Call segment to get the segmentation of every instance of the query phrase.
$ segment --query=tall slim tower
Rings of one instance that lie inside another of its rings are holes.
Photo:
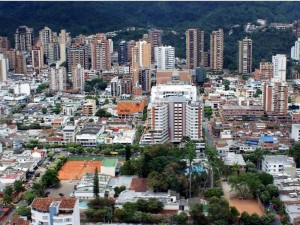
[[[224,37],[223,28],[222,30],[221,28],[216,31],[213,31],[210,36],[210,67],[211,69],[220,71],[223,70],[224,56]]]
[[[5,54],[0,54],[0,83],[3,82],[5,82],[7,79],[7,73],[9,68],[8,67],[8,59],[3,55]]]
[[[33,47],[32,50],[32,65],[35,71],[40,72],[40,71],[44,65],[44,51],[43,46],[38,46],[40,47]]]
[[[239,73],[248,74],[252,73],[252,40],[246,37],[246,38],[241,41],[238,42],[239,51],[238,54],[238,71]]]
[[[191,69],[201,66],[199,65],[204,65],[204,31],[200,31],[197,29],[190,29],[186,31],[186,53],[187,67]]]
[[[22,51],[26,51],[30,52],[32,49],[34,37],[33,28],[29,28],[26,26],[19,26],[21,27],[17,28],[15,35],[15,49],[18,50]]]
[[[154,48],[157,47],[162,46],[162,30],[156,29],[152,29],[150,30],[149,31],[149,41],[151,45],[151,52],[154,53]],[[151,62],[154,62],[155,58],[155,54],[152,54],[151,57]]]
[[[286,81],[286,62],[287,60],[286,55],[282,54],[278,54],[272,57],[273,69],[273,79],[279,82]]]
[[[45,28],[40,31],[39,32],[39,39],[44,49],[44,53],[47,58],[49,57],[49,43],[53,42],[53,39],[54,35],[51,29],[47,27],[43,27]]]
[[[75,90],[83,91],[84,89],[84,67],[83,69],[79,63],[77,66],[73,68],[72,72],[72,76],[73,88]]]
[[[127,60],[127,42],[123,40],[123,41],[120,42],[118,49],[118,61],[119,65],[123,65],[126,64]]]

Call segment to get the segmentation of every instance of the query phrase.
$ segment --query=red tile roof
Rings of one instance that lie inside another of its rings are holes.
[[[14,216],[11,220],[7,225],[29,225],[29,221],[23,220],[25,219],[20,218],[20,216]]]
[[[49,211],[49,207],[51,204],[51,203],[55,201],[59,201],[60,203],[59,208],[62,209],[70,209],[74,208],[77,198],[35,198],[31,205],[32,208],[39,211],[43,211],[45,212]]]
[[[135,190],[137,192],[146,192],[147,190],[147,178],[133,178],[130,186],[129,190]]]

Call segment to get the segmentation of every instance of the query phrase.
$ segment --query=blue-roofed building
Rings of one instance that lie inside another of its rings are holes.
[[[279,143],[277,139],[272,136],[262,136],[260,139],[260,146],[262,150],[274,151],[278,151],[279,149]]]
[[[263,136],[260,138],[260,142],[267,143],[274,143],[275,141],[275,139],[271,136]]]

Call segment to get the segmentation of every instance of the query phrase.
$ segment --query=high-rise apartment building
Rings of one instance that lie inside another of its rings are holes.
[[[190,29],[186,31],[186,55],[187,65],[188,69],[192,69],[204,64],[204,31],[201,31],[197,29]]]
[[[15,54],[15,73],[21,74],[25,74],[27,73],[26,64],[26,58],[22,52],[20,51],[16,51]]]
[[[67,33],[66,30],[63,29],[57,38],[56,42],[58,42],[60,46],[60,63],[66,62],[67,60],[66,52],[66,48],[67,44],[69,44],[71,42],[71,38],[70,33]]]
[[[212,70],[216,70],[220,71],[223,70],[224,56],[224,35],[223,28],[222,30],[221,28],[216,31],[213,31],[210,36],[210,67]]]
[[[118,49],[118,61],[119,65],[125,65],[127,62],[127,55],[128,57],[127,48],[127,42],[123,40],[123,41],[120,42]]]
[[[273,81],[269,82],[264,82],[262,87],[263,91],[263,100],[262,98],[263,107],[265,111],[268,115],[285,115],[287,114],[288,102],[288,85],[283,81]]]
[[[84,75],[84,67],[83,69],[79,63],[77,66],[72,69],[72,76],[73,90],[83,91],[84,89],[84,82],[85,84]]]
[[[293,26],[293,32],[297,38],[300,37],[300,20],[296,20],[298,21],[294,21]]]
[[[19,26],[21,27],[17,28],[15,35],[15,48],[16,50],[25,51],[31,52],[33,44],[34,37],[33,28],[29,28],[26,26]]]
[[[141,140],[140,144],[144,145],[151,144],[163,143],[168,141],[173,142],[180,142],[184,136],[189,136],[191,140],[198,141],[202,139],[202,108],[198,99],[197,98],[197,91],[195,86],[189,85],[160,85],[152,87],[150,102],[147,109],[148,119],[148,124],[150,125],[151,129],[145,132]]]
[[[273,76],[273,63],[269,62],[261,62],[260,65],[260,79],[258,79],[263,81],[271,80]]]
[[[277,55],[272,57],[273,69],[273,79],[280,82],[282,81],[286,81],[286,64],[287,60],[286,55],[282,54],[277,54]]]
[[[55,91],[61,92],[65,90],[66,90],[66,82],[67,72],[65,67],[60,66],[57,64],[56,63],[56,67],[51,67],[49,77],[49,83],[50,91],[52,91],[57,92]]]
[[[110,46],[111,41],[104,39],[103,40],[99,40],[95,41],[91,44],[91,68],[95,70],[102,71],[110,71],[111,69],[111,65]]]
[[[0,52],[3,53],[6,51],[8,51],[10,48],[10,43],[8,39],[8,37],[6,37],[0,36]]]
[[[127,41],[127,62],[132,62],[132,49],[136,44],[137,43],[133,40],[129,41]]]
[[[146,42],[147,41],[138,41],[134,47],[132,49],[132,69],[134,86],[137,82],[140,84],[139,73],[140,75],[140,69],[149,69],[151,65],[151,44]]]
[[[50,64],[55,63],[60,60],[60,46],[58,42],[52,42],[48,44],[48,65],[52,65]]]
[[[0,83],[3,82],[7,81],[7,73],[9,68],[8,64],[8,60],[5,56],[4,54],[0,54]]]
[[[70,70],[74,67],[76,67],[79,63],[85,69],[89,69],[89,57],[88,59],[89,51],[89,47],[88,45],[76,44],[74,43],[67,47],[67,62],[69,70]],[[60,53],[62,53],[61,51]]]
[[[132,67],[135,68],[139,67],[150,68],[151,62],[151,44],[146,42],[147,41],[138,41],[134,47],[132,49]]]
[[[175,67],[175,48],[170,46],[159,46],[161,47],[156,47],[154,48],[155,56],[155,63],[157,67],[158,70],[163,70],[174,69]]]
[[[238,50],[239,48],[238,55],[238,72],[244,74],[251,74],[252,72],[252,40],[246,37],[246,38],[241,41],[238,42]]]
[[[163,34],[162,30],[156,29],[152,29],[150,30],[149,31],[149,41],[151,45],[151,52],[154,53],[154,54],[151,55],[151,62],[154,62],[155,59],[155,53],[154,48],[157,47],[162,46],[162,32]]]
[[[44,65],[44,51],[43,46],[39,46],[41,47],[33,47],[32,50],[32,65],[34,69],[36,72],[40,72],[40,71]]]
[[[291,52],[291,58],[295,60],[300,60],[300,39],[299,37],[297,41],[295,41],[295,45],[293,47],[292,45]]]
[[[44,27],[43,29],[39,31],[39,40],[42,45],[44,49],[44,53],[47,58],[49,57],[49,43],[53,42],[54,37],[54,33],[52,31],[49,27]]]

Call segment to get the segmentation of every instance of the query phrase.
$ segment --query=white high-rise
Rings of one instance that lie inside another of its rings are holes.
[[[188,85],[160,85],[158,86],[153,86],[152,88],[150,102],[147,109],[148,119],[148,124],[151,128],[144,133],[140,143],[142,145],[163,143],[168,141],[173,142],[180,142],[184,136],[188,136],[191,140],[198,141],[202,139],[202,107],[197,97],[197,91],[196,86]]]
[[[72,76],[73,88],[74,90],[83,91],[84,89],[84,69],[79,63],[77,66],[73,68],[72,72]]]
[[[295,60],[300,60],[300,39],[299,37],[297,41],[295,41],[295,45],[293,47],[292,45],[291,52],[291,58]]]
[[[285,54],[275,54],[277,55],[272,57],[273,69],[273,76],[272,80],[280,82],[285,81],[286,81],[286,63],[287,59]]]
[[[174,69],[175,67],[175,51],[174,47],[170,46],[163,46],[159,47],[155,47],[154,49],[155,53],[155,61],[158,70],[163,70]]]
[[[65,67],[61,67],[57,64],[56,63],[56,67],[52,67],[50,71],[49,80],[49,84],[51,92],[52,91],[59,91],[61,92],[65,90],[66,88],[66,69]]]
[[[7,74],[9,66],[8,61],[8,59],[3,55],[5,54],[0,54],[0,83],[3,82],[7,81]]]

